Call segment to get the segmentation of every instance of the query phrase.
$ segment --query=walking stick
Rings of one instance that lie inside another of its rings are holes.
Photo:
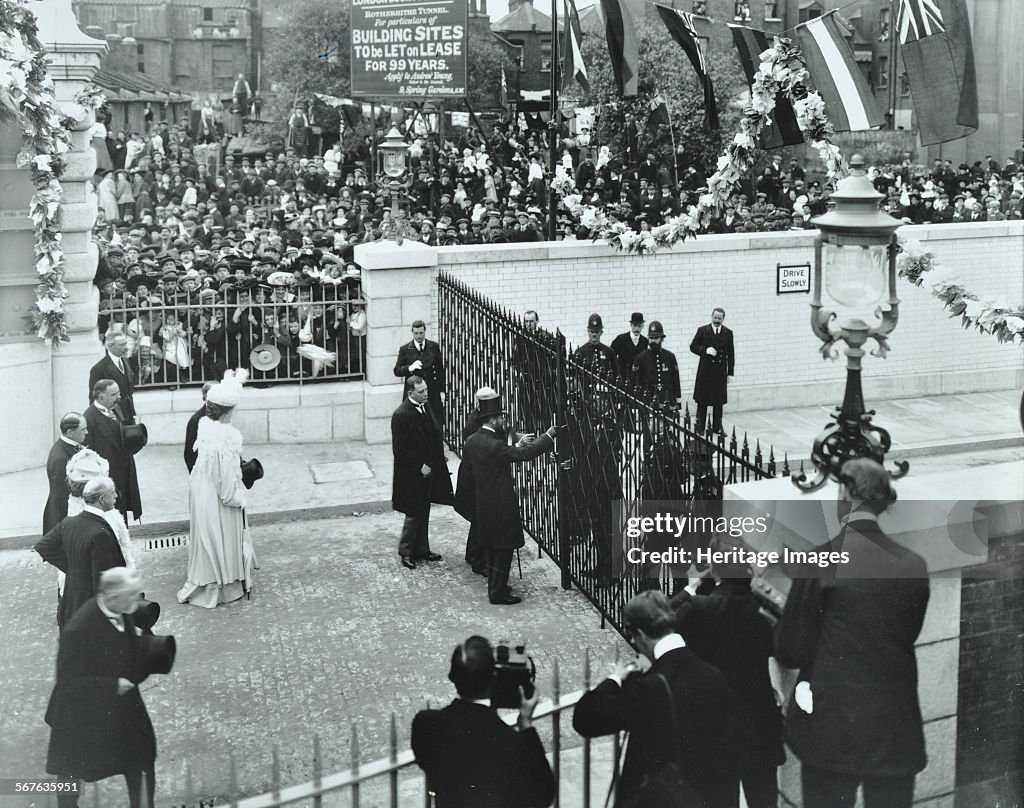
[[[521,562],[520,553],[519,547],[516,550],[517,563],[519,572],[520,581],[523,578]]]

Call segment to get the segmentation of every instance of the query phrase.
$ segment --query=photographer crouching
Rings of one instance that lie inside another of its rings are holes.
[[[455,686],[458,697],[441,710],[424,710],[416,715],[412,723],[411,744],[417,763],[425,772],[429,791],[435,796],[434,808],[542,808],[552,802],[554,795],[554,779],[538,734],[532,726],[532,716],[540,697],[532,683],[531,664],[520,646],[513,650],[504,643],[493,649],[487,638],[472,636],[453,650],[449,678]],[[495,708],[519,706],[519,718],[515,728],[505,724]]]

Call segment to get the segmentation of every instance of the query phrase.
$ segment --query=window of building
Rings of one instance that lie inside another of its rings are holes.
[[[875,86],[879,89],[886,89],[889,85],[889,73],[888,56],[880,56],[878,59],[878,78]]]
[[[214,44],[212,52],[212,76],[215,89],[228,91],[232,89],[237,72],[236,65],[236,47],[232,44]]]
[[[901,96],[906,97],[910,95],[910,85],[908,73],[904,72],[900,74],[900,92]]]
[[[707,9],[705,0],[694,0],[692,4],[692,13],[699,16],[707,16]]]
[[[744,22],[748,22],[752,20],[749,2],[745,0],[737,0],[734,5],[734,21]]]
[[[891,24],[890,8],[886,7],[879,10],[879,41],[887,41],[890,34],[890,22]]]
[[[509,43],[515,46],[514,56],[513,57],[517,65],[518,70],[522,71],[524,67],[524,41],[521,39],[508,39]]]
[[[145,73],[145,59],[144,44],[139,42],[136,46],[137,64],[137,70],[141,73]]]
[[[781,18],[779,12],[777,0],[766,0],[765,5],[765,20],[777,20]]]
[[[203,7],[202,12],[202,18],[203,22],[213,22],[214,18],[214,9],[211,7]]]
[[[807,8],[800,9],[799,14],[799,22],[804,23],[822,16],[823,10],[821,7],[815,4]]]
[[[541,71],[550,71],[552,62],[552,44],[550,39],[545,40],[541,40]]]

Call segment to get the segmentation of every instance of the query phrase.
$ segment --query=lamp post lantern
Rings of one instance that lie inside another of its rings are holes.
[[[403,135],[396,126],[392,125],[391,129],[382,142],[377,146],[378,164],[378,186],[391,194],[391,215],[389,220],[383,223],[381,239],[389,238],[401,245],[406,231],[406,223],[399,205],[399,192],[408,189],[411,184],[411,173],[409,169],[409,147]]]
[[[811,460],[818,472],[810,482],[802,471],[792,474],[792,482],[805,492],[819,489],[829,478],[838,481],[839,470],[846,460],[866,456],[882,464],[892,442],[888,431],[872,423],[873,410],[865,411],[861,380],[861,365],[867,340],[873,339],[878,347],[870,353],[883,359],[888,351],[887,337],[897,326],[899,305],[895,287],[896,231],[903,223],[878,209],[882,198],[866,175],[863,157],[855,154],[850,161],[850,175],[839,182],[831,198],[836,206],[812,221],[819,229],[815,250],[811,328],[823,343],[821,351],[825,358],[837,357],[836,342],[844,342],[847,361],[847,378],[844,400],[813,445]],[[894,479],[905,475],[910,464],[900,461],[890,473]],[[832,302],[830,309],[822,305],[823,291]]]

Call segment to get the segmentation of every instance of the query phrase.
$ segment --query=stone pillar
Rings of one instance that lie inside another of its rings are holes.
[[[436,250],[417,242],[405,242],[400,246],[389,240],[356,246],[354,257],[362,268],[362,288],[367,308],[366,363],[366,380],[364,398],[364,438],[369,443],[386,443],[390,441],[390,417],[402,398],[402,381],[393,372],[398,347],[411,339],[411,324],[419,318],[427,323],[428,337],[436,338],[436,325],[429,322],[437,261]]]
[[[51,367],[54,422],[66,411],[84,409],[87,405],[88,369],[102,354],[97,332],[98,291],[93,283],[97,267],[98,251],[90,236],[96,218],[97,202],[91,181],[97,162],[90,144],[89,131],[95,121],[94,110],[83,110],[74,103],[75,97],[88,86],[107,49],[106,43],[82,33],[72,10],[71,0],[46,0],[29,4],[39,19],[39,37],[47,49],[57,100],[63,112],[78,119],[71,132],[71,150],[64,156],[65,170],[61,180],[63,191],[61,213],[64,255],[64,281],[68,292],[65,307],[70,342],[54,348]]]

